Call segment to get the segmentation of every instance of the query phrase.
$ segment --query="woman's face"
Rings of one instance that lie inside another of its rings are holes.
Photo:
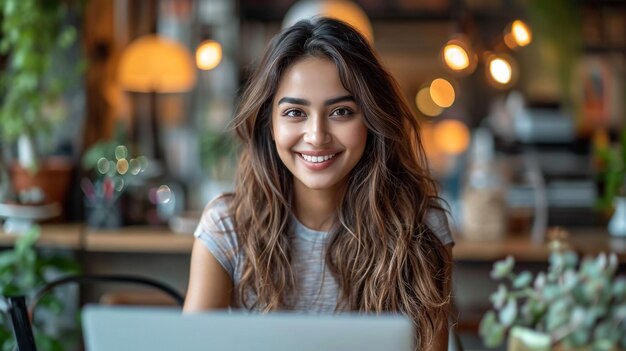
[[[272,106],[272,134],[279,157],[293,175],[296,189],[337,190],[345,183],[345,178],[361,158],[364,152],[367,136],[367,129],[363,121],[363,115],[352,94],[345,89],[341,82],[337,68],[331,60],[319,58],[306,58],[298,61],[285,71],[280,81]]]

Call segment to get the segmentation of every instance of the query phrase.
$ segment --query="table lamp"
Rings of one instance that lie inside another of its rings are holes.
[[[156,100],[156,93],[179,93],[191,90],[196,82],[196,70],[191,53],[181,43],[153,34],[141,37],[131,42],[123,52],[120,59],[117,78],[120,84],[125,91],[149,94],[150,106],[150,113],[146,116],[138,116],[141,123],[134,123],[133,133],[135,137],[135,142],[146,142],[146,140],[138,140],[139,131],[137,127],[143,126],[150,131],[147,135],[149,148],[140,151],[146,156],[155,160],[163,161],[163,152],[160,146]]]
[[[161,224],[184,204],[182,192],[173,190],[181,188],[169,175],[167,169],[161,167],[167,164],[161,147],[157,109],[157,93],[182,93],[191,90],[196,83],[196,68],[193,56],[181,43],[150,33],[131,42],[121,55],[117,75],[119,83],[125,91],[140,94],[148,94],[149,102],[149,112],[140,114],[133,119],[132,138],[137,147],[134,152],[149,159],[148,174],[135,190],[129,189],[128,200],[132,205],[127,206],[125,222],[132,224]],[[168,195],[166,200],[159,200],[158,195],[166,190]]]

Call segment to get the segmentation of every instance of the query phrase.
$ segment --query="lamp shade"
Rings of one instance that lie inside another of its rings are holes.
[[[141,92],[175,93],[188,91],[195,85],[196,79],[195,67],[193,58],[189,51],[181,43],[155,35],[146,35],[135,40],[123,51],[118,68],[118,80],[123,88],[128,91]]]
[[[374,40],[373,30],[369,19],[363,9],[353,2],[346,0],[301,0],[290,7],[282,22],[282,27],[285,28],[294,24],[300,20],[318,16],[322,16],[334,18],[346,22],[356,29],[372,43]]]

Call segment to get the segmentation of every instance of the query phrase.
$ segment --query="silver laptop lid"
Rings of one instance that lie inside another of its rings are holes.
[[[147,307],[126,307],[94,305],[84,307],[82,320],[86,351],[109,351],[144,350],[157,351],[184,350],[193,351],[197,350],[268,351],[316,350],[341,351],[345,350],[374,351],[386,350],[409,351],[414,350],[413,327],[407,318],[395,315],[378,316],[349,314],[328,315],[293,313],[251,314],[224,311],[195,314],[182,314],[179,309]]]

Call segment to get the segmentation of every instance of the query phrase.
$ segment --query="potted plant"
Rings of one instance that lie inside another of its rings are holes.
[[[79,266],[74,259],[58,255],[53,256],[40,254],[33,246],[41,234],[39,226],[34,226],[24,234],[18,237],[12,249],[0,252],[0,290],[1,296],[0,300],[3,311],[7,306],[6,297],[20,295],[30,296],[47,283],[54,275],[74,273],[79,272]],[[43,321],[38,319],[33,322],[33,330],[39,350],[63,350],[59,336],[43,327]],[[64,301],[54,294],[48,294],[39,301],[38,316],[45,317],[44,309],[48,316],[60,313],[63,309]],[[11,323],[6,313],[2,313],[0,321],[0,350],[13,350],[15,345]]]
[[[202,168],[209,173],[209,177],[214,181],[219,182],[227,182],[229,179],[232,180],[236,164],[236,159],[238,148],[238,144],[229,131],[216,131],[211,129],[207,129],[200,135],[200,155]]]
[[[587,257],[580,262],[577,253],[557,248],[550,253],[548,269],[535,275],[528,271],[524,271],[518,274],[514,272],[515,261],[511,256],[494,264],[491,277],[502,282],[491,298],[494,307],[482,317],[479,332],[485,345],[489,347],[495,347],[502,344],[508,336],[509,351],[528,350],[573,349],[614,350],[626,348],[626,277],[615,275],[618,265],[617,257],[613,254],[601,254],[596,257]]]
[[[607,135],[600,138],[595,138],[605,141],[596,141],[594,145],[594,152],[597,163],[598,174],[597,175],[602,186],[602,192],[596,203],[597,208],[604,211],[609,211],[614,210],[608,229],[611,234],[617,236],[626,236],[626,128],[624,128],[619,135],[619,142],[614,144],[609,143]]]
[[[0,28],[0,52],[5,58],[0,80],[0,139],[6,147],[17,143],[17,158],[19,162],[8,166],[11,170],[13,184],[17,193],[29,188],[38,187],[54,201],[61,202],[69,183],[69,173],[71,166],[68,162],[55,159],[43,161],[39,160],[37,144],[45,133],[50,132],[53,126],[63,114],[63,104],[59,103],[66,84],[72,81],[68,74],[77,72],[59,72],[60,63],[67,59],[60,55],[68,50],[76,42],[77,28],[69,22],[70,4],[79,5],[78,1],[48,0],[0,0],[0,17],[2,21]],[[53,180],[53,184],[49,186],[42,185],[45,180]],[[53,174],[44,174],[49,168]],[[81,65],[77,61],[76,68]]]

